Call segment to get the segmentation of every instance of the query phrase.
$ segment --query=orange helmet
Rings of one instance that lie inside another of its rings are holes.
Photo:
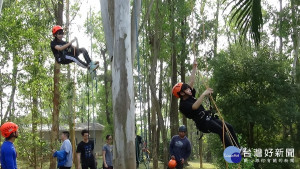
[[[52,31],[53,37],[57,31],[62,30],[64,29],[59,25],[55,25],[52,29]]]
[[[176,160],[172,159],[171,159],[168,164],[168,167],[171,169],[175,168],[177,164]]]
[[[16,123],[11,122],[7,122],[3,124],[0,129],[2,136],[4,136],[6,138],[10,136],[12,132],[13,133],[16,132],[18,129],[18,125],[14,124]]]
[[[178,82],[180,83],[175,84],[172,90],[173,95],[177,98],[179,98],[179,93],[181,90],[183,83],[182,82]]]

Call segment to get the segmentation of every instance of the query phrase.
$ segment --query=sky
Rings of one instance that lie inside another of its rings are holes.
[[[91,51],[90,47],[91,49],[90,37],[84,33],[85,29],[84,27],[84,23],[87,18],[90,14],[90,10],[93,12],[100,12],[100,0],[82,0],[82,1],[79,12],[78,13],[72,22],[72,26],[70,28],[70,39],[72,39],[76,36],[79,41],[79,43],[80,47],[84,47],[90,51]]]

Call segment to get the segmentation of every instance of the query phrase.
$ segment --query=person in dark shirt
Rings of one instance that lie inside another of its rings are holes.
[[[136,148],[136,160],[137,168],[139,168],[139,165],[141,161],[140,162],[141,158],[140,160],[141,156],[141,151],[143,147],[143,140],[141,136],[137,135],[136,136],[135,140]]]
[[[199,98],[195,98],[196,90],[193,88],[195,79],[195,75],[198,63],[194,62],[189,84],[184,83],[180,82],[175,85],[172,90],[173,95],[177,98],[180,98],[180,102],[179,109],[187,118],[191,119],[195,122],[198,129],[199,130],[205,133],[210,133],[210,132],[218,134],[222,142],[223,142],[223,124],[221,120],[213,116],[212,116],[210,112],[205,110],[202,104],[205,97],[213,93],[213,89],[208,88],[201,94]],[[229,138],[228,134],[226,134],[227,130],[224,130],[225,132],[224,137],[225,143],[224,143],[226,147],[231,146],[236,146],[240,148],[237,138],[232,126],[226,122],[225,123],[229,131],[232,136],[233,140]]]
[[[187,128],[183,125],[179,127],[178,131],[178,135],[173,136],[170,143],[170,151],[171,159],[176,160],[177,166],[176,164],[176,169],[183,169],[183,165],[184,163],[190,155],[191,153],[191,144],[189,140],[186,136]]]
[[[53,41],[51,41],[51,49],[55,58],[56,61],[60,64],[68,64],[74,62],[80,66],[84,68],[90,69],[89,70],[91,74],[95,69],[99,68],[99,62],[92,62],[87,51],[85,48],[77,48],[71,44],[77,40],[76,38],[69,42],[66,42],[62,40],[64,34],[63,29],[61,26],[57,25],[53,27],[52,32],[52,33],[54,37]],[[82,53],[86,62],[82,61],[78,56]]]
[[[87,130],[82,130],[81,134],[83,138],[83,141],[82,141],[78,144],[76,152],[77,154],[78,168],[76,169],[79,169],[81,162],[81,168],[84,169],[88,169],[88,168],[92,169],[96,169],[96,163],[95,156],[93,152],[94,148],[94,142],[90,141],[89,140],[89,131]]]

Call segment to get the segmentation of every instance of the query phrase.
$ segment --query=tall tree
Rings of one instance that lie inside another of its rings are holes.
[[[12,77],[11,86],[12,86],[9,102],[9,106],[8,104],[7,109],[2,120],[5,121],[9,118],[7,117],[11,117],[12,105],[14,104],[14,100],[15,94],[17,87],[17,83],[18,67],[19,59],[15,50],[12,55],[13,55],[13,64]]]
[[[103,59],[104,65],[103,64],[104,68],[104,79],[105,101],[105,109],[106,119],[108,124],[111,124],[111,114],[109,106],[109,92],[108,88],[109,80],[108,68],[107,59],[105,55],[105,54],[107,50],[105,49],[101,49],[101,55]]]
[[[169,0],[168,1],[169,11],[170,17],[169,15],[169,20],[171,28],[171,36],[170,40],[171,46],[171,60],[172,66],[171,85],[173,86],[178,82],[177,79],[177,55],[176,51],[175,26],[174,16],[175,8],[175,1]],[[179,123],[178,114],[178,101],[176,97],[172,95],[171,97],[170,112],[170,120],[171,136],[176,135],[179,126],[178,121]]]
[[[133,60],[135,53],[135,49],[131,45],[135,45],[137,39],[138,25],[137,26],[140,10],[141,0],[135,0],[132,14],[130,17],[130,0],[101,0],[101,14],[104,27],[105,36],[108,52],[112,59],[112,97],[114,117],[114,138],[115,142],[114,151],[114,159],[119,159],[114,161],[114,166],[117,168],[130,168],[134,169],[136,167],[135,156],[135,144],[134,137],[135,139],[134,126],[134,109],[133,74],[132,70],[133,66]],[[136,22],[130,22],[131,17],[135,17]]]
[[[67,116],[69,120],[69,122],[68,120],[70,135],[70,139],[73,151],[73,163],[75,166],[76,169],[78,166],[76,148],[75,127],[75,123],[76,113],[73,104],[75,100],[76,96],[75,87],[75,82],[71,75],[71,68],[70,63],[67,67],[67,102],[68,112],[67,110],[68,116]],[[66,38],[67,36],[67,41],[69,40],[70,30],[69,31],[70,23],[70,1],[68,0],[66,0],[66,24],[65,29],[67,33]],[[74,74],[76,73],[75,68],[74,66]]]
[[[217,0],[216,4],[217,2],[217,4],[215,16],[215,20],[214,33],[214,56],[216,56],[218,47],[217,46],[218,40],[218,36],[219,20],[219,12],[220,4],[220,0]]]
[[[152,83],[149,83],[151,96],[151,102],[152,106],[151,111],[151,115],[152,141],[151,139],[152,145],[152,150],[154,151],[152,156],[153,158],[153,169],[158,168],[158,154],[157,147],[160,140],[158,132],[160,132],[162,137],[162,141],[167,139],[167,133],[161,108],[160,101],[156,94],[157,93],[156,80],[156,76],[157,72],[156,71],[158,59],[160,55],[161,41],[163,35],[162,32],[161,20],[158,18],[162,18],[160,7],[163,5],[161,0],[157,0],[156,2],[156,6],[154,14],[155,17],[154,26],[153,30],[149,32],[150,45],[151,51],[151,56],[150,63],[151,61],[149,80]],[[166,166],[167,161],[168,147],[168,146],[166,141],[163,141],[163,161]],[[159,72],[162,73],[164,72]]]
[[[60,83],[60,64],[55,61],[54,66],[54,75],[53,79],[54,83],[53,98],[53,108],[52,119],[51,138],[51,149],[54,149],[55,147],[56,142],[58,141],[59,135],[59,114],[60,98],[59,85],[60,87],[59,81]],[[56,23],[58,25],[63,25],[63,14],[64,4],[63,0],[58,0],[57,4],[54,4],[54,8]],[[50,169],[55,169],[56,167],[56,160],[51,154],[50,156]]]
[[[283,29],[282,31],[283,23],[283,18],[282,20],[283,15],[282,4],[282,0],[279,0],[280,9],[279,14],[279,53],[282,54],[283,50],[283,38],[282,33]]]
[[[3,1],[4,0],[0,0],[0,16],[1,14],[2,7]]]
[[[113,107],[114,115],[114,130],[115,134],[114,141],[114,159],[119,159],[114,161],[114,167],[116,168],[125,169],[129,168],[136,169],[135,152],[135,147],[134,110],[135,112],[134,103],[133,78],[132,66],[131,47],[130,14],[130,4],[129,0],[115,0],[114,9],[114,44],[112,70],[112,76],[113,80],[112,85]]]
[[[299,25],[299,15],[298,11],[299,1],[298,4],[296,0],[291,0],[291,4],[292,18],[291,16],[292,21],[291,26],[292,24],[292,32],[291,36],[293,43],[293,67],[292,74],[294,82],[300,84],[300,79],[297,79],[298,75],[297,74],[297,67],[299,64],[299,54],[300,40]]]

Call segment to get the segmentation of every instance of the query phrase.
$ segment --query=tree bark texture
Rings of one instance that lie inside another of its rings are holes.
[[[17,86],[17,82],[18,70],[17,54],[15,52],[13,55],[13,62],[12,79],[12,83],[11,81],[12,88],[10,97],[8,106],[3,118],[2,121],[7,121],[11,114],[12,106],[14,102],[14,98]]]
[[[3,0],[0,0],[0,13],[1,15],[2,8]]]
[[[176,44],[175,38],[175,34],[174,15],[174,10],[175,12],[174,6],[174,2],[170,0],[168,1],[169,5],[170,11],[169,21],[171,25],[171,42],[170,42],[172,46],[171,47],[171,56],[172,68],[171,83],[173,87],[178,81],[177,80],[177,64],[176,49],[175,42]],[[171,99],[170,110],[170,122],[171,136],[173,136],[177,134],[179,125],[178,122],[179,122],[178,115],[178,99],[174,96],[172,95]]]
[[[55,60],[54,71],[54,81],[53,100],[53,104],[52,123],[51,134],[50,139],[51,137],[51,143],[50,145],[51,149],[55,149],[56,148],[55,145],[57,143],[59,136],[59,115],[60,97],[60,93],[59,89],[60,83],[59,85],[60,77],[60,64],[58,64]],[[62,25],[63,23],[63,10],[64,4],[63,0],[58,0],[57,4],[54,5],[55,13],[56,24],[58,25]],[[56,163],[56,158],[53,158],[52,153],[50,153],[50,169],[54,169],[57,168]]]
[[[113,158],[114,168],[121,169],[136,169],[135,140],[135,114],[134,99],[133,76],[132,68],[131,51],[131,42],[130,19],[130,0],[114,0],[114,46],[113,51],[112,74],[113,81],[112,84],[112,89],[114,120],[114,149]]]
[[[108,124],[111,124],[110,112],[108,104],[109,103],[109,99],[108,96],[109,98],[108,83],[108,77],[107,64],[107,60],[105,56],[106,50],[102,49],[101,52],[102,57],[104,62],[104,80],[105,96],[105,109],[106,119]]]
[[[114,1],[116,0],[100,0],[101,7],[101,11],[102,23],[105,35],[106,44],[109,56],[112,58],[114,50]]]

